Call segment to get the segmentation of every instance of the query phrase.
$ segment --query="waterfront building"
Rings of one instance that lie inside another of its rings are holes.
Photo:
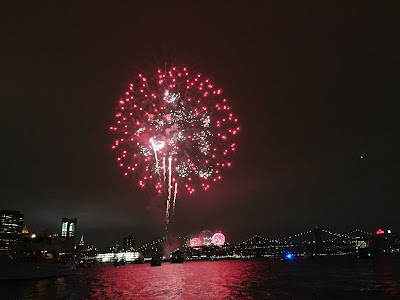
[[[21,238],[23,227],[23,221],[24,215],[20,211],[8,210],[0,210],[0,253],[8,252],[14,250],[17,246],[21,240]]]
[[[127,262],[131,262],[138,258],[139,258],[140,254],[139,252],[120,252],[118,253],[100,253],[95,256],[95,260],[99,262],[108,263],[114,262],[114,260],[123,260]]]

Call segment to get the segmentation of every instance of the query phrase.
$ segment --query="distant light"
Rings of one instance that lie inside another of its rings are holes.
[[[391,230],[387,230],[387,233],[390,234],[391,234]]]
[[[363,159],[365,157],[361,156],[360,155],[360,159]]]
[[[372,256],[370,255],[372,254],[368,253],[368,257]]]
[[[32,234],[31,237],[32,238],[36,238],[36,234]]]
[[[286,256],[287,259],[292,259],[293,258],[291,253],[288,253]]]
[[[385,233],[382,229],[378,229],[376,232],[377,235],[380,235]]]

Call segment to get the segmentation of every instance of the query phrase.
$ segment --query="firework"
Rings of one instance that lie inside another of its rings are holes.
[[[199,238],[195,237],[194,239],[193,237],[190,241],[190,247],[196,249],[198,249],[203,245],[201,240]]]
[[[212,239],[212,244],[217,246],[221,246],[225,244],[225,235],[220,232],[213,234],[211,241]]]
[[[125,177],[136,173],[139,186],[143,188],[150,186],[162,197],[166,197],[166,222],[168,227],[170,214],[174,214],[178,188],[193,194],[197,188],[208,190],[211,183],[220,180],[223,169],[232,166],[229,157],[236,147],[234,140],[240,129],[237,118],[233,113],[222,93],[209,79],[203,79],[201,74],[190,74],[186,67],[180,68],[174,68],[164,71],[158,69],[156,73],[149,76],[139,74],[130,85],[118,102],[115,125],[109,128],[117,136],[111,148],[115,150],[118,164],[123,170]]]
[[[212,238],[213,234],[210,230],[204,230],[200,232],[199,237],[199,238],[202,242],[204,246],[210,246],[212,242]]]

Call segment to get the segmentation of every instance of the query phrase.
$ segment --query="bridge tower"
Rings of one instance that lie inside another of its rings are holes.
[[[314,230],[315,237],[316,253],[320,253],[323,248],[322,240],[321,235],[321,230],[317,225]]]

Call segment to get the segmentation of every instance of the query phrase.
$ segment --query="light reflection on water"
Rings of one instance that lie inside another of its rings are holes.
[[[243,290],[243,284],[250,281],[248,277],[252,274],[250,270],[253,264],[245,264],[240,261],[217,261],[215,262],[186,262],[182,264],[175,264],[165,263],[160,267],[152,267],[148,264],[144,265],[134,265],[124,266],[117,268],[111,266],[103,267],[102,273],[92,288],[93,292],[92,296],[96,298],[109,297],[144,299],[191,299],[195,295],[197,299],[225,299],[231,296],[239,296],[243,299],[250,295]]]
[[[297,260],[285,262],[266,260],[256,260],[242,261],[238,260],[198,261],[185,262],[181,264],[164,263],[159,267],[152,267],[148,264],[114,267],[110,265],[101,265],[86,269],[81,269],[73,276],[49,279],[0,282],[1,299],[302,299],[327,298],[331,299],[356,298],[383,298],[400,296],[400,256],[383,256],[370,259],[361,260],[350,257],[326,257],[307,260]]]

